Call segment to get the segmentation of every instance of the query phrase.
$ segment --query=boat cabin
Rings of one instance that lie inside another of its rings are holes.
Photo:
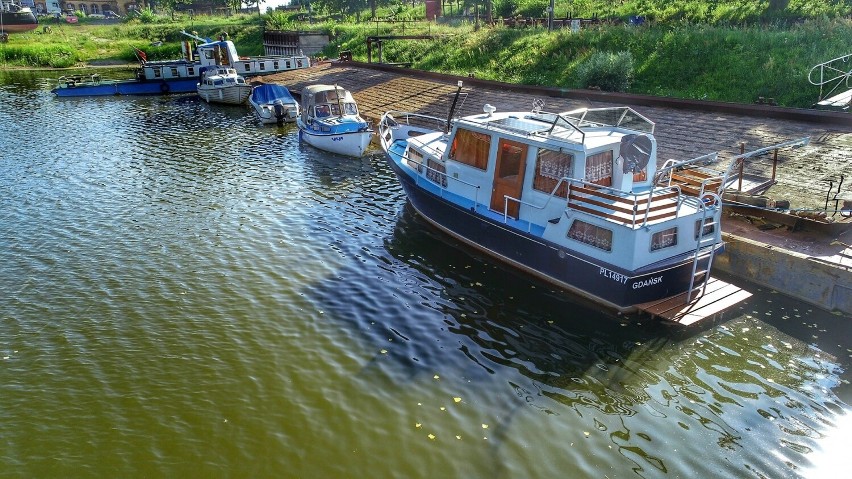
[[[220,87],[228,85],[241,84],[246,84],[245,79],[237,73],[234,68],[217,67],[204,71],[201,83],[203,85],[215,87]]]
[[[230,66],[236,69],[240,75],[257,75],[307,67],[310,59],[303,55],[288,57],[277,57],[273,56],[244,58],[238,55],[235,45],[229,40],[220,41],[201,44],[197,48],[198,57],[202,66]]]
[[[351,93],[343,88],[333,85],[311,85],[304,88],[301,95],[302,117],[302,121],[306,124],[310,124],[315,120],[323,120],[345,116],[357,116],[358,114],[356,103]]]

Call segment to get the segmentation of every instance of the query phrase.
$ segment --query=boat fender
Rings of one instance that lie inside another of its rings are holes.
[[[160,86],[160,89],[162,93],[167,93],[170,91],[170,87],[167,82],[162,82]]]

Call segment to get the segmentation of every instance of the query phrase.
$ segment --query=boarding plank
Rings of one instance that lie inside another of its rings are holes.
[[[694,323],[722,311],[739,303],[752,296],[752,293],[730,285],[738,289],[728,294],[724,298],[709,304],[695,311],[690,312],[679,317],[676,321],[680,324],[686,326]]]
[[[711,277],[702,295],[701,288],[696,288],[692,299],[689,304],[686,303],[687,293],[682,293],[663,300],[637,305],[638,309],[655,317],[659,317],[685,325],[692,324],[726,309],[750,297],[751,293],[724,281]]]

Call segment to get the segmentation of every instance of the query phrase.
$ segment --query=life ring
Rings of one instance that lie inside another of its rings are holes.
[[[170,91],[170,87],[167,82],[162,82],[160,86],[160,89],[162,93],[167,93]]]

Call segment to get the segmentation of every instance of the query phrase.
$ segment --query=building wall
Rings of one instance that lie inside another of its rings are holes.
[[[142,1],[130,0],[82,0],[78,1],[50,0],[35,0],[36,11],[46,13],[53,13],[56,9],[57,3],[63,12],[71,12],[82,11],[88,14],[102,14],[106,11],[112,11],[120,15],[126,15],[130,10],[137,9],[145,3]]]

